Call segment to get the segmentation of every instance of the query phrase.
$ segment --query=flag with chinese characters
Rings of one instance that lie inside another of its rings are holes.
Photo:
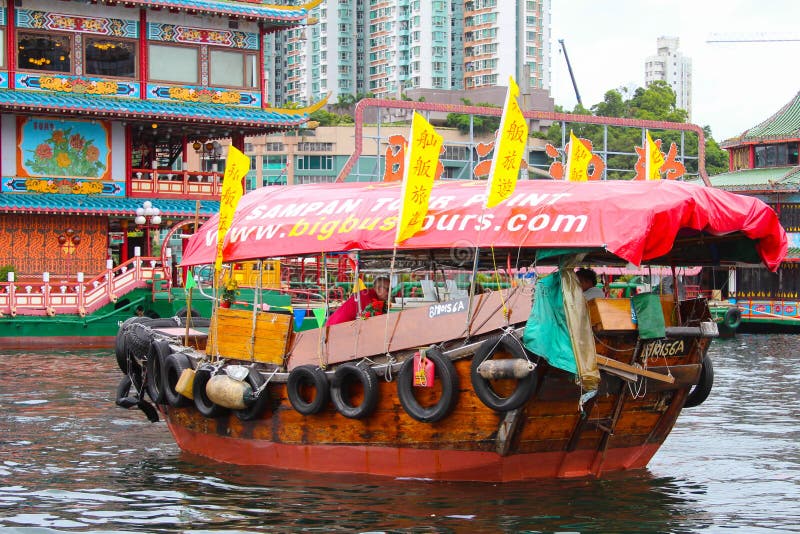
[[[521,162],[525,155],[525,149],[528,133],[528,125],[518,103],[519,89],[513,78],[509,76],[509,85],[503,112],[499,128],[499,138],[495,147],[488,178],[485,207],[490,208],[496,206],[512,195],[515,189],[519,173]]]
[[[413,117],[409,144],[407,148],[404,166],[404,174],[401,191],[401,198],[402,202],[400,207],[395,245],[399,244],[411,237],[421,228],[428,210],[428,205],[443,142],[443,137],[439,135],[425,118],[415,112]]]
[[[217,252],[215,264],[215,271],[220,271],[222,267],[224,238],[232,222],[237,205],[243,193],[242,179],[250,169],[250,158],[234,147],[230,145],[227,158],[221,193],[218,231]]]
[[[645,165],[646,171],[645,176],[647,180],[661,180],[660,168],[665,164],[665,157],[658,145],[653,140],[648,130],[646,132],[646,161]]]
[[[570,138],[565,175],[566,181],[588,181],[588,168],[592,158],[592,153],[581,140],[570,130]]]

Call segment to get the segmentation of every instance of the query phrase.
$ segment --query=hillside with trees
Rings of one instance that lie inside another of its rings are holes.
[[[676,108],[676,95],[666,82],[658,81],[645,88],[638,88],[628,100],[617,90],[606,91],[602,102],[596,104],[587,109],[579,105],[571,112],[557,106],[556,111],[569,112],[574,114],[647,120],[687,123],[687,114],[685,110]],[[638,129],[609,127],[607,143],[610,154],[607,163],[607,178],[618,179],[631,179],[637,156],[632,154],[634,146],[642,146],[641,133]],[[713,138],[710,126],[704,126],[706,157],[706,171],[709,176],[728,171],[728,156]],[[591,140],[595,149],[603,146],[604,139],[603,126],[578,123],[571,123],[566,126],[579,137]],[[668,130],[652,130],[651,135],[654,139],[659,138],[663,140],[662,149],[665,153],[673,141],[680,147],[681,132]],[[543,135],[537,135],[545,138],[555,146],[560,146],[562,139],[561,123],[556,123]],[[696,134],[685,132],[685,156],[696,158],[698,143]],[[688,159],[686,163],[687,173],[697,174],[697,159]]]

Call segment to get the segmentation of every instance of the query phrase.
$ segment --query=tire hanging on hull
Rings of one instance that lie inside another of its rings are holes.
[[[178,352],[174,352],[168,356],[164,362],[162,372],[162,384],[165,400],[170,406],[177,407],[183,407],[192,405],[192,400],[177,392],[176,387],[183,372],[187,369],[192,369],[191,359],[183,353]]]
[[[403,363],[397,379],[397,389],[400,402],[407,414],[417,421],[429,423],[436,422],[446,417],[455,405],[459,388],[458,376],[452,361],[435,348],[429,348],[426,352],[426,357],[434,362],[435,370],[435,375],[438,376],[441,389],[441,395],[436,403],[431,406],[423,406],[417,399],[414,393],[414,358],[410,358]]]
[[[370,416],[377,406],[378,396],[378,382],[376,373],[371,367],[358,365],[347,362],[336,369],[331,385],[331,398],[336,409],[343,416],[354,419],[361,419]],[[360,384],[363,389],[363,398],[359,405],[353,405],[350,393],[350,387],[356,382]]]
[[[329,386],[327,377],[324,371],[318,367],[313,365],[304,365],[295,368],[290,372],[287,383],[287,393],[291,404],[296,411],[303,415],[310,415],[318,413],[324,408],[328,401],[329,397]],[[313,396],[310,401],[306,399],[305,393],[310,389],[313,390]]]
[[[728,328],[732,330],[736,330],[740,326],[742,318],[741,311],[737,308],[731,308],[727,310],[723,320],[724,325]]]
[[[708,355],[703,358],[699,381],[691,390],[687,397],[684,407],[689,408],[698,406],[704,402],[708,397],[713,386],[714,376],[713,363]]]
[[[507,412],[520,407],[526,403],[534,392],[537,382],[537,374],[533,371],[525,377],[517,380],[516,388],[509,396],[503,397],[497,394],[492,387],[490,381],[479,374],[478,369],[481,363],[492,358],[496,353],[501,352],[509,354],[514,358],[527,360],[526,353],[519,340],[509,333],[487,339],[481,344],[473,357],[470,374],[473,389],[481,401],[488,407],[499,412]]]
[[[218,372],[214,365],[206,364],[197,369],[193,383],[193,393],[195,406],[202,415],[208,418],[215,418],[223,416],[227,414],[230,410],[212,402],[209,398],[206,392],[206,385],[212,376]]]
[[[243,421],[250,421],[259,418],[266,410],[270,400],[268,387],[264,386],[265,380],[255,368],[251,367],[245,380],[249,385],[254,395],[257,395],[253,403],[245,409],[233,410],[236,417]]]
[[[163,368],[167,358],[171,354],[171,350],[167,341],[163,340],[157,340],[152,342],[151,347],[146,364],[146,389],[151,399],[157,404],[165,404],[165,391],[163,377]]]

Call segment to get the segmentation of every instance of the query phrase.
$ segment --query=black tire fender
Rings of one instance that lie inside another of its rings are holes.
[[[331,399],[337,411],[343,416],[354,419],[361,419],[369,416],[376,409],[378,398],[378,382],[376,373],[371,367],[358,365],[351,363],[345,363],[335,370],[331,385]],[[359,405],[352,405],[348,389],[352,382],[359,382],[363,388],[363,399]]]
[[[702,362],[702,366],[698,383],[691,389],[684,404],[684,408],[690,408],[698,406],[704,402],[708,397],[712,389],[714,380],[714,374],[713,365],[710,357],[705,356]]]
[[[209,380],[216,372],[215,366],[206,364],[199,367],[196,371],[193,383],[193,393],[195,408],[204,416],[208,418],[217,418],[225,415],[230,411],[226,408],[215,404],[208,397],[206,391],[206,386]]]
[[[736,329],[740,326],[742,318],[741,310],[737,307],[738,308],[729,308],[726,312],[723,321],[725,326],[732,330]]]
[[[325,406],[329,399],[329,386],[327,377],[324,371],[318,367],[313,365],[304,365],[294,368],[290,373],[287,382],[287,391],[290,402],[294,409],[299,413],[303,415],[309,415],[319,413]],[[314,395],[311,401],[307,401],[301,391],[309,387],[313,389]]]
[[[176,407],[183,407],[192,405],[192,400],[177,392],[175,388],[184,370],[192,368],[191,359],[185,354],[178,352],[173,352],[167,356],[162,367],[162,387],[165,400],[170,406]]]
[[[119,368],[124,374],[128,374],[128,354],[126,344],[126,335],[124,331],[121,327],[115,339],[115,356]]]
[[[267,386],[259,393],[252,404],[245,409],[241,410],[234,410],[234,414],[242,421],[250,421],[259,418],[266,410],[270,402],[269,387]],[[255,367],[251,367],[245,380],[250,386],[254,395],[261,388],[265,380]]]
[[[499,412],[506,412],[520,407],[526,403],[534,392],[537,382],[537,372],[532,372],[526,377],[519,380],[513,393],[507,397],[500,397],[492,388],[489,380],[483,378],[477,371],[479,365],[492,357],[496,353],[500,351],[510,354],[515,358],[527,359],[524,349],[517,338],[509,334],[499,335],[488,339],[481,344],[473,357],[470,375],[473,389],[481,401],[488,407]]]
[[[163,380],[163,367],[167,357],[172,353],[169,344],[166,340],[154,340],[151,345],[146,364],[145,382],[147,393],[156,405],[165,403]]]
[[[126,409],[129,409],[136,406],[139,400],[138,396],[129,396],[132,384],[130,377],[126,375],[120,381],[116,389],[115,400],[116,405]]]
[[[429,407],[422,406],[415,396],[413,383],[414,375],[413,363],[414,357],[410,358],[403,363],[397,379],[397,389],[400,402],[407,414],[417,421],[430,423],[438,421],[446,417],[455,405],[459,388],[459,382],[457,373],[451,360],[443,355],[439,349],[431,348],[426,351],[427,358],[433,361],[435,368],[435,374],[441,386],[441,395],[437,403]]]
[[[175,316],[179,317],[184,318],[188,315],[188,310],[185,306],[176,311]],[[202,316],[196,309],[192,309],[191,312],[191,317],[202,317]]]

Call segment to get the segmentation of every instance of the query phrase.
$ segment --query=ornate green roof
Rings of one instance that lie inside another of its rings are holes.
[[[0,213],[30,213],[34,214],[49,213],[89,215],[109,215],[134,217],[136,208],[141,207],[143,201],[148,199],[138,198],[64,194],[2,194],[0,198]],[[196,200],[150,199],[154,206],[161,211],[162,216],[175,217],[191,217],[195,216]],[[219,212],[219,201],[200,201],[199,216],[208,217]]]
[[[162,8],[217,14],[245,18],[264,20],[276,23],[296,23],[307,17],[308,10],[319,4],[319,1],[313,1],[297,6],[284,6],[263,1],[199,0],[127,0],[125,5],[135,5],[146,6],[157,9]]]
[[[795,191],[800,190],[800,166],[793,167],[778,167],[746,169],[724,173],[709,177],[711,182],[712,186],[731,191],[773,191],[784,190]]]
[[[745,144],[764,142],[773,142],[790,140],[800,138],[800,92],[794,98],[768,119],[744,132],[740,136],[726,140],[721,144],[721,148],[730,148]]]
[[[147,120],[154,120],[161,118],[166,120],[208,125],[230,126],[245,130],[249,134],[254,131],[265,132],[284,129],[290,129],[308,121],[308,113],[287,113],[277,109],[268,109],[187,102],[177,102],[158,100],[147,100],[101,96],[65,94],[43,91],[0,90],[0,110],[31,113],[49,113],[77,115],[88,115]]]

